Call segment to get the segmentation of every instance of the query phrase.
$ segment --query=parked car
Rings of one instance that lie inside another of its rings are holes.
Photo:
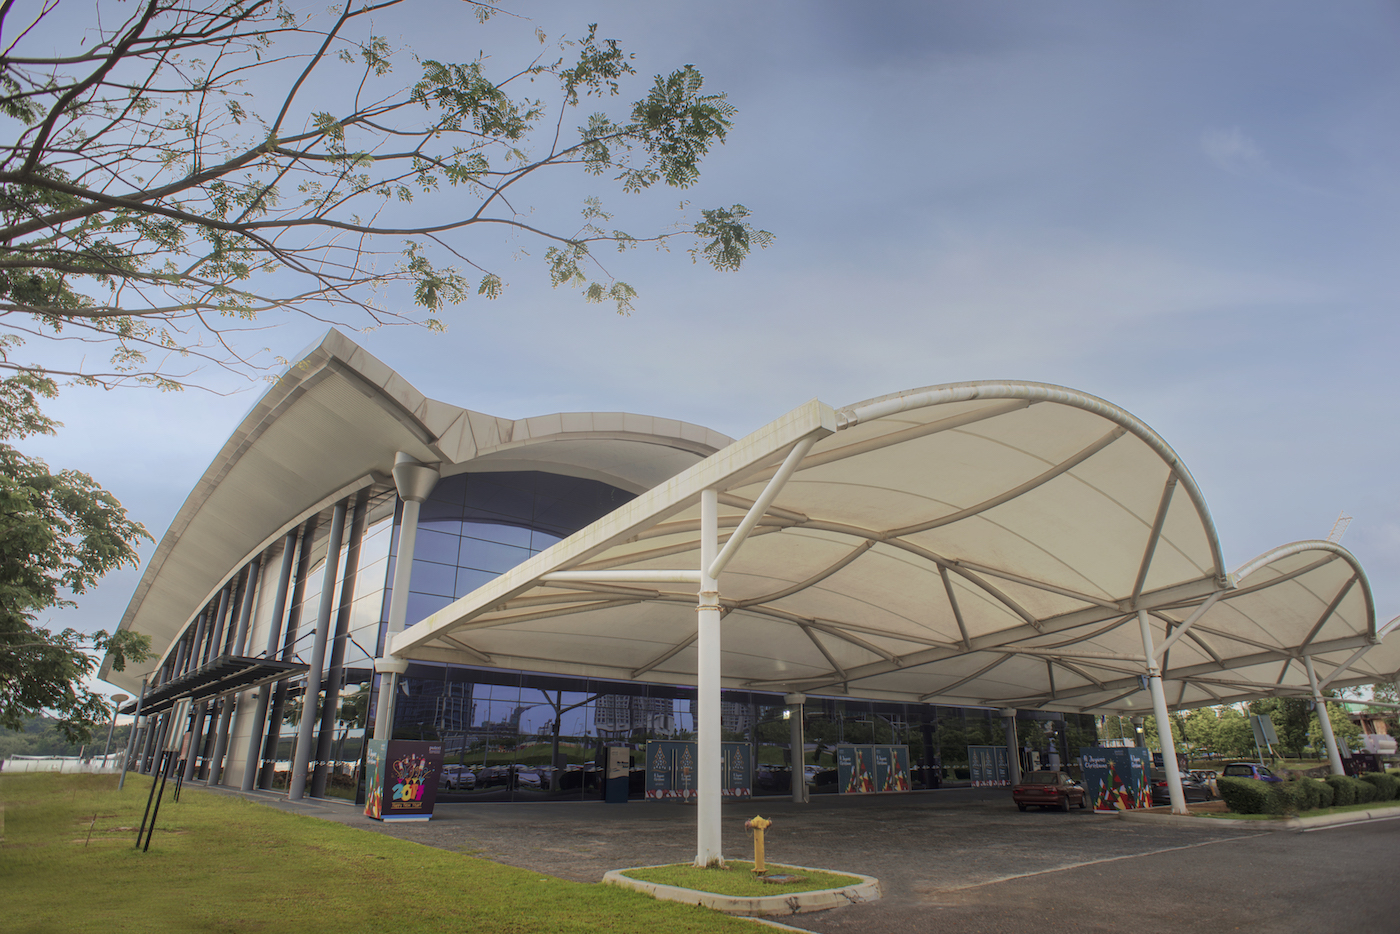
[[[1059,771],[1033,771],[1023,775],[1021,783],[1013,787],[1012,796],[1019,809],[1024,812],[1030,804],[1042,807],[1056,807],[1066,812],[1073,806],[1086,809],[1086,793],[1084,788],[1067,774]]]
[[[1214,795],[1218,796],[1219,794],[1217,782],[1218,774],[1217,770],[1192,770],[1190,773],[1192,780],[1200,783],[1208,787]]]
[[[1268,782],[1282,782],[1281,778],[1273,774],[1271,770],[1261,764],[1251,763],[1231,763],[1225,766],[1221,774],[1226,777],[1243,778],[1251,778]]]
[[[1216,795],[1208,785],[1191,777],[1191,773],[1183,773],[1181,777],[1183,793],[1186,801],[1212,801]],[[1155,805],[1171,803],[1166,773],[1164,769],[1153,768],[1150,774],[1150,779],[1153,804]]]
[[[439,774],[439,788],[445,788],[450,791],[461,789],[473,789],[475,785],[475,775],[470,769],[462,766],[445,766]]]

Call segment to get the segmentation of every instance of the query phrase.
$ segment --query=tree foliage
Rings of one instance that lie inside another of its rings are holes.
[[[690,65],[656,76],[627,107],[612,103],[636,77],[632,56],[590,27],[575,38],[551,45],[541,31],[535,58],[506,68],[484,55],[465,62],[430,61],[393,48],[372,24],[423,12],[408,0],[343,0],[330,10],[302,13],[273,0],[141,0],[88,11],[52,0],[27,22],[10,2],[0,6],[0,113],[15,133],[0,149],[0,330],[13,337],[101,343],[111,351],[111,367],[44,367],[15,359],[12,341],[0,366],[110,385],[136,381],[178,387],[181,356],[245,371],[253,364],[234,333],[268,312],[300,312],[321,319],[368,326],[407,321],[442,327],[441,311],[470,297],[497,298],[506,281],[483,250],[507,238],[541,261],[550,280],[627,313],[637,293],[601,264],[600,247],[620,251],[682,239],[694,259],[730,271],[772,236],[752,226],[744,205],[703,209],[658,232],[634,234],[615,226],[600,197],[586,196],[575,215],[536,211],[547,177],[571,168],[632,194],[660,184],[684,190],[698,181],[701,161],[728,133],[736,110],[723,93],[707,93],[701,73]],[[499,10],[490,3],[466,0],[467,23],[443,24],[473,38]]]
[[[116,670],[123,670],[126,662],[146,659],[150,638],[123,631],[83,634],[69,628],[56,633],[38,625],[38,614],[73,603],[68,594],[81,594],[111,569],[136,562],[135,542],[148,535],[142,526],[132,521],[115,498],[84,473],[69,469],[53,473],[43,461],[25,455],[7,442],[40,433],[52,433],[59,425],[42,414],[38,401],[57,392],[51,379],[22,372],[0,382],[0,726],[19,731],[28,718],[47,710],[58,714],[58,727],[70,742],[85,742],[94,724],[109,713],[104,701],[79,683],[96,668],[98,656],[109,655]]]

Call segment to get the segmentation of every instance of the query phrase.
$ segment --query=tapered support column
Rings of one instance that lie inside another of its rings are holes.
[[[721,617],[717,580],[709,576],[709,569],[718,553],[717,532],[717,494],[713,489],[701,493],[701,579],[698,602],[697,741],[697,853],[694,865],[701,867],[722,865],[721,798],[721,716],[720,693],[721,659]]]
[[[132,767],[132,757],[135,746],[135,742],[142,713],[142,706],[145,698],[148,682],[148,678],[143,677],[141,689],[133,715],[128,736],[127,746],[122,758],[122,767],[118,785],[118,791],[122,790],[127,770]]]
[[[298,736],[289,787],[288,800],[300,800],[305,794],[308,767],[310,763],[313,735],[317,722],[317,708],[320,695],[327,642],[346,516],[346,502],[342,500],[334,508],[331,528],[328,541],[315,635],[303,697]]]
[[[247,707],[251,699],[251,692],[246,692],[242,695],[229,694],[226,698],[218,727],[210,771],[209,785],[222,784],[223,767],[235,705],[242,707],[240,717],[247,716]],[[248,569],[231,650],[234,656],[243,656],[246,646],[246,638],[259,582],[262,561],[261,556],[256,556],[250,564]]]
[[[1181,779],[1162,682],[1160,665],[1155,659],[1152,635],[1146,610],[1139,610],[1138,615],[1145,656],[1148,661],[1147,673],[1155,718],[1159,735],[1172,810],[1176,814],[1188,814]]]
[[[790,739],[792,766],[791,790],[793,803],[808,803],[809,799],[805,776],[805,744],[804,729],[805,695],[800,693],[791,693],[784,696],[784,702],[789,709]]]
[[[404,629],[420,505],[431,493],[439,477],[439,471],[433,466],[422,464],[408,454],[398,452],[393,470],[397,491],[403,503],[385,639],[385,656],[375,660],[375,670],[381,674],[379,692],[377,696],[374,739],[390,739],[393,725],[392,718],[399,676],[407,669],[407,663],[391,654],[388,648],[394,636]]]
[[[183,773],[183,781],[188,782],[192,781],[196,773],[198,761],[201,753],[203,744],[204,724],[208,706],[208,701],[199,701],[194,705],[188,729],[188,743],[184,745],[185,757]]]
[[[1345,774],[1326,704],[1315,673],[1311,656],[1304,656],[1305,670],[1309,677],[1315,708],[1322,731],[1332,773],[1340,776]]]
[[[275,658],[281,636],[281,628],[286,609],[288,592],[292,573],[294,556],[300,535],[298,531],[292,531],[284,538],[282,559],[269,627],[269,634],[264,656],[269,659]],[[256,710],[252,715],[252,727],[246,752],[245,764],[241,789],[247,793],[255,789],[261,760],[259,756],[273,688],[269,683],[258,689]]]
[[[1012,786],[1019,785],[1021,781],[1021,775],[1016,720],[1017,712],[1015,708],[1004,708],[998,711],[1003,720],[1004,734],[1008,754],[1009,778]]]

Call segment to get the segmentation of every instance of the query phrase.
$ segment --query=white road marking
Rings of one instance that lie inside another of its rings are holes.
[[[961,891],[1007,881],[1074,869],[1087,866],[1137,858],[1171,852],[1269,835],[1271,831],[1244,835],[1137,853],[1086,861],[1042,870],[1008,875],[980,882],[949,889],[941,889],[942,892]]]

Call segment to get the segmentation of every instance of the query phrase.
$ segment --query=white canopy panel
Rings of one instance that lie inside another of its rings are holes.
[[[1166,443],[1138,419],[1099,398],[1045,384],[1000,382],[941,386],[889,396],[837,410],[815,401],[733,444],[394,638],[392,652],[404,657],[602,677],[694,684],[701,490],[719,491],[721,547],[801,438],[818,437],[719,577],[725,686],[892,699],[1102,711],[1148,708],[1138,609],[1149,610],[1157,646],[1209,599],[1213,603],[1165,656],[1169,700],[1175,704],[1207,704],[1307,685],[1301,655],[1317,655],[1320,679],[1377,638],[1369,587],[1355,558],[1338,546],[1317,542],[1284,547],[1227,576],[1206,504],[1189,473]],[[1338,679],[1356,682],[1371,663],[1364,659]]]

